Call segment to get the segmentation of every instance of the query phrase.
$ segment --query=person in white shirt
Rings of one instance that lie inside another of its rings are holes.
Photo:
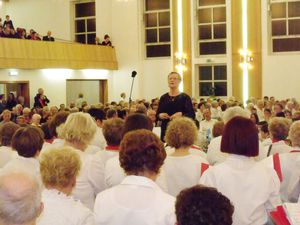
[[[79,92],[78,97],[75,102],[76,107],[80,109],[82,108],[82,104],[87,101],[84,99],[84,97],[83,93],[80,93]]]
[[[287,145],[285,141],[288,136],[289,129],[291,124],[289,120],[285,118],[277,117],[275,117],[270,120],[268,127],[270,133],[270,137],[272,140],[272,144],[264,148],[264,153],[266,158],[267,157],[276,153],[287,153],[291,151],[291,146]]]
[[[95,119],[97,126],[97,130],[93,139],[90,144],[91,145],[93,145],[99,147],[100,149],[104,149],[106,145],[106,143],[105,139],[103,135],[103,130],[102,130],[104,119],[105,121],[105,112],[102,110],[98,108],[92,108],[87,112]]]
[[[14,170],[18,170],[27,172],[35,176],[40,179],[39,164],[38,157],[42,148],[44,141],[44,137],[42,132],[39,128],[32,126],[28,126],[26,127],[22,127],[17,130],[14,135],[12,139],[12,148],[18,152],[18,156],[7,163],[4,167],[4,169]]]
[[[43,205],[41,201],[41,188],[38,181],[35,177],[21,171],[16,171],[4,170],[0,172],[0,225],[36,225],[36,220],[39,215],[43,209]]]
[[[127,175],[124,179],[121,184],[100,193],[97,196],[94,209],[96,225],[117,225],[121,224],[140,225],[175,225],[175,199],[171,196],[161,190],[155,182],[155,181],[166,156],[163,144],[157,136],[148,130],[143,129],[129,132],[124,136],[120,146],[120,163],[122,167]]]
[[[287,202],[297,202],[300,191],[300,186],[297,184],[298,191],[294,187],[296,183],[299,183],[300,171],[300,121],[296,121],[291,125],[289,133],[289,137],[292,143],[292,147],[290,152],[288,153],[275,154],[270,156],[261,162],[268,167],[276,169],[277,174],[281,181],[281,185],[280,192],[282,201]],[[298,192],[295,197],[295,191]]]
[[[200,179],[200,183],[207,186],[214,187],[228,198],[230,199],[233,204],[235,209],[233,217],[233,225],[260,225],[265,224],[268,220],[268,210],[274,210],[281,202],[279,192],[280,186],[280,182],[275,171],[264,166],[252,159],[259,154],[259,146],[257,128],[250,119],[238,116],[233,118],[226,123],[222,139],[221,147],[221,151],[230,155],[224,162],[209,168]]]
[[[177,225],[205,225],[209,224],[214,225],[232,225],[232,217],[234,210],[233,206],[228,198],[214,188],[202,186],[203,185],[197,185],[190,188],[185,189],[177,196],[175,208],[176,208],[176,213]]]
[[[205,109],[203,113],[204,117],[204,121],[203,119],[200,123],[199,134],[199,138],[200,146],[202,146],[202,143],[206,142],[209,143],[212,138],[212,131],[214,124],[218,121],[216,120],[211,118],[211,112],[209,108]]]
[[[40,170],[43,183],[45,187],[42,193],[42,200],[44,205],[44,209],[37,221],[37,225],[94,225],[94,217],[92,211],[83,205],[80,201],[76,201],[71,195],[72,191],[76,184],[76,178],[79,174],[81,163],[79,156],[72,148],[68,147],[61,147],[63,148],[51,149],[41,155],[40,164]]]
[[[103,134],[105,138],[107,145],[104,150],[105,151],[100,151],[94,155],[96,156],[94,157],[99,157],[103,162],[104,164],[111,158],[115,157],[119,155],[119,146],[123,136],[123,132],[125,121],[119,118],[113,118],[105,121],[103,125]]]
[[[269,131],[268,127],[268,123],[265,121],[261,121],[263,122],[259,122],[258,126],[259,134],[259,138],[263,147],[267,147],[271,145],[272,144],[272,140],[271,140]]]
[[[208,144],[207,159],[211,166],[212,165],[225,161],[228,155],[227,153],[221,152],[221,144],[222,136],[218,136],[218,137],[212,139],[209,145]],[[246,118],[250,118],[249,117],[250,114],[245,110],[238,106],[233,106],[235,107],[231,107],[226,110],[223,116],[224,123],[226,124],[228,121],[236,116],[241,116]]]
[[[168,146],[175,148],[175,151],[167,156],[165,163],[163,167],[165,171],[168,189],[168,193],[175,197],[179,192],[185,188],[193,186],[197,184],[203,171],[202,170],[203,164],[207,164],[205,165],[208,166],[207,160],[199,155],[194,154],[189,152],[197,137],[197,128],[193,120],[183,117],[172,120],[169,124],[167,128],[165,139]]]
[[[17,129],[18,129],[21,127],[15,123],[11,122],[8,122],[3,124],[0,127],[0,140],[1,144],[0,151],[0,168],[4,167],[9,161],[17,157],[18,153],[11,148],[11,144],[12,138]]]
[[[260,99],[259,101],[258,99],[256,106],[256,110],[259,120],[260,121],[264,121],[264,107],[265,103],[264,101]]]
[[[222,116],[222,111],[220,110],[219,103],[216,101],[212,101],[211,106],[211,118],[216,120],[220,120]]]
[[[96,131],[97,127],[91,116],[87,113],[77,112],[69,115],[62,129],[61,135],[64,139],[64,145],[69,146],[75,148],[77,153],[79,154],[82,166],[78,177],[77,177],[75,189],[74,187],[72,194],[76,200],[80,200],[84,205],[91,209],[93,208],[94,204],[95,197],[97,194],[105,189],[104,182],[104,165],[101,159],[98,158],[93,155],[86,152],[88,144],[92,139]]]

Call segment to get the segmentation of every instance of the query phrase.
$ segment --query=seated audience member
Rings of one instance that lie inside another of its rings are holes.
[[[92,212],[79,201],[76,201],[71,195],[73,189],[76,184],[76,178],[80,172],[81,162],[79,156],[72,148],[62,147],[63,148],[51,149],[41,155],[40,164],[40,171],[42,180],[45,188],[42,193],[42,200],[44,205],[44,209],[42,213],[39,217],[37,223],[39,225],[90,225],[94,224],[94,218]]]
[[[267,157],[276,153],[287,153],[291,150],[291,146],[287,145],[285,141],[288,136],[289,129],[290,125],[290,121],[288,119],[284,118],[275,117],[270,120],[268,127],[272,141],[272,144],[267,147],[265,147],[264,152],[265,156]]]
[[[212,130],[212,137],[215,138],[221,136],[222,136],[222,135],[224,128],[224,123],[223,121],[219,121],[215,123]]]
[[[216,120],[211,118],[211,113],[210,109],[205,109],[203,112],[204,119],[200,122],[200,127],[199,132],[200,138],[199,136],[200,143],[203,142],[207,141],[209,143],[212,137],[212,131],[214,124],[218,121]]]
[[[233,219],[233,225],[264,224],[267,222],[268,218],[267,210],[274,210],[281,202],[279,192],[280,186],[280,182],[275,171],[264,166],[260,162],[255,162],[253,158],[259,154],[259,146],[258,135],[256,127],[250,119],[238,116],[233,118],[227,122],[225,126],[221,144],[221,151],[230,155],[224,162],[209,168],[204,173],[200,179],[200,183],[210,187],[214,187],[224,195],[231,200],[235,208]]]
[[[0,151],[0,168],[4,167],[9,161],[17,157],[17,152],[12,149],[11,146],[12,138],[14,134],[20,127],[16,124],[12,122],[8,122],[0,126],[0,140],[1,144]]]
[[[285,115],[283,111],[284,107],[283,105],[279,103],[275,103],[274,106],[274,113],[276,117],[285,117]]]
[[[38,157],[42,148],[44,141],[43,134],[41,130],[35,127],[31,126],[22,127],[17,130],[13,136],[12,141],[12,148],[18,152],[18,157],[10,161],[5,165],[4,169],[9,169],[13,170],[14,169],[24,171],[36,176],[39,177],[39,164]]]
[[[40,35],[36,32],[34,30],[31,35],[31,40],[35,40],[39,41],[42,39],[38,36]]]
[[[38,114],[33,114],[31,122],[31,125],[36,127],[40,127],[41,126],[40,122],[41,120],[41,116]]]
[[[25,119],[24,116],[20,115],[21,116],[17,116],[16,123],[20,125],[20,126],[25,125],[27,124]]]
[[[27,31],[23,28],[17,28],[17,34],[19,39],[27,39],[26,32]]]
[[[58,112],[54,117],[52,117],[48,124],[49,130],[49,132],[52,138],[56,139],[60,139],[60,142],[63,142],[62,138],[58,135],[60,129],[61,131],[62,127],[67,119],[70,113],[69,112],[61,111],[62,112]]]
[[[10,171],[6,170],[0,172],[0,225],[35,225],[37,217],[39,216],[43,209],[43,204],[41,201],[41,190],[39,182],[33,177],[21,171]]]
[[[26,107],[23,109],[23,116],[25,120],[25,123],[29,124],[31,121],[31,112],[30,108]]]
[[[110,189],[104,191],[97,195],[94,209],[96,225],[105,225],[122,224],[139,225],[147,223],[153,225],[175,225],[174,205],[175,198],[163,192],[157,185],[155,181],[166,156],[163,144],[157,136],[150,131],[146,130],[137,130],[126,133],[122,141],[120,147],[120,164],[127,175],[120,184]]]
[[[252,122],[256,125],[258,125],[259,121],[259,117],[258,117],[257,113],[251,113],[250,118]]]
[[[295,112],[292,117],[292,121],[296,121],[300,120],[300,111],[295,111]]]
[[[104,111],[98,108],[92,108],[88,110],[88,113],[95,119],[97,127],[97,129],[93,139],[91,142],[91,146],[92,145],[99,147],[100,149],[104,149],[106,145],[106,141],[103,135],[103,131],[102,129],[104,120],[106,119]]]
[[[300,120],[292,124],[289,132],[289,136],[292,144],[292,147],[290,153],[276,154],[267,158],[262,161],[263,164],[276,170],[278,176],[281,181],[281,185],[280,192],[282,201],[287,202],[291,201],[293,202],[297,202],[300,191],[300,186],[298,185],[299,190],[297,196],[293,196],[293,188],[294,184],[298,183],[300,175]]]
[[[48,121],[51,117],[50,116],[50,111],[48,106],[44,106],[42,109],[41,118],[42,116],[41,121],[42,124],[48,122]]]
[[[116,118],[118,117],[117,112],[115,109],[109,109],[106,114],[106,117],[107,119]]]
[[[217,101],[213,101],[211,104],[211,118],[214,119],[218,120],[222,118],[222,113],[219,107],[219,105]]]
[[[8,27],[12,29],[14,29],[13,23],[12,20],[11,20],[9,15],[6,15],[6,19],[3,24],[3,25],[4,28]]]
[[[270,146],[272,144],[272,140],[271,140],[269,131],[268,127],[268,123],[265,121],[263,121],[258,124],[259,134],[259,138],[263,146],[263,147]]]
[[[50,109],[50,116],[53,117],[57,112],[58,114],[58,108],[55,106],[51,106]]]
[[[29,36],[28,34],[27,39],[31,39],[32,33],[35,31],[32,29],[29,30]]]
[[[269,122],[269,121],[272,117],[272,114],[270,109],[266,108],[265,110],[264,108],[264,121]]]
[[[52,42],[56,40],[50,35],[52,34],[51,31],[48,31],[46,36],[43,36],[43,39],[41,40],[46,41],[52,41]]]
[[[200,150],[198,150],[192,147],[197,137],[197,129],[195,124],[192,120],[188,118],[184,117],[172,120],[168,125],[165,138],[166,142],[170,147],[174,148],[172,153],[169,153],[165,161],[164,167],[163,167],[166,174],[167,185],[169,194],[176,196],[182,189],[193,186],[197,184],[203,171],[202,172],[203,163],[208,168],[208,163],[206,159],[206,154]]]
[[[108,46],[112,46],[112,44],[110,40],[110,37],[107,33],[104,37],[104,42],[103,40],[102,45]]]
[[[292,120],[292,112],[289,110],[284,110],[285,118],[286,118],[290,120]]]
[[[97,36],[95,39],[95,45],[101,45],[100,40],[99,36],[98,38]]]
[[[92,210],[94,204],[95,196],[104,189],[104,166],[102,161],[96,157],[92,155],[87,153],[88,145],[92,139],[95,133],[97,128],[95,123],[90,115],[86,113],[79,112],[77,113],[73,113],[69,115],[62,129],[61,133],[64,140],[64,145],[67,146],[73,147],[80,157],[82,168],[76,180],[76,185],[72,193],[75,199],[79,200],[85,205]]]
[[[220,137],[213,138],[208,146],[207,157],[207,159],[211,166],[212,165],[225,161],[225,159],[229,155],[223,152],[222,152],[220,147],[221,145],[222,136],[218,136]],[[233,107],[229,108],[224,112],[223,119],[225,124],[231,119],[235,117],[236,116],[242,116],[246,118],[249,118],[249,115],[247,111],[238,106]]]
[[[175,206],[177,222],[176,225],[231,225],[233,221],[232,222],[232,217],[234,210],[233,206],[228,198],[214,188],[206,187],[199,185],[193,187],[182,190],[177,197]]]
[[[104,151],[100,151],[96,153],[95,157],[99,157],[104,163],[105,164],[109,159],[119,155],[119,146],[123,136],[123,132],[125,121],[119,118],[113,118],[105,121],[102,129],[107,145],[104,149]]]
[[[11,112],[10,111],[6,109],[6,110],[3,111],[1,115],[1,118],[2,120],[0,124],[1,126],[3,124],[11,121]]]
[[[258,100],[256,105],[257,113],[259,120],[259,121],[263,121],[264,119],[264,114],[263,110],[264,110],[265,103],[264,101],[260,99],[261,100]]]
[[[64,104],[60,104],[59,109],[59,113],[61,111],[65,111],[66,109],[66,105]]]

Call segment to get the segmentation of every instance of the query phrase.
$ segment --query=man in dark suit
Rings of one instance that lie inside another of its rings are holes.
[[[51,31],[48,31],[47,34],[47,36],[43,36],[43,41],[55,41],[55,40],[51,35]]]

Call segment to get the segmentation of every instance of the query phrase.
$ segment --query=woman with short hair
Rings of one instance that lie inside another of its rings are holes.
[[[67,147],[60,147],[62,148],[52,149],[42,154],[40,161],[40,171],[42,180],[45,187],[44,191],[42,193],[42,200],[44,204],[44,209],[38,220],[37,225],[50,225],[54,224],[59,225],[90,225],[94,224],[94,218],[92,212],[79,201],[76,201],[71,195],[73,189],[76,183],[76,178],[79,173],[81,165],[81,161],[78,154],[71,148]]]
[[[122,224],[139,225],[143,224],[160,225],[173,225],[175,222],[174,207],[175,199],[171,196],[163,192],[155,182],[166,155],[163,144],[156,135],[149,131],[144,129],[128,132],[124,137],[120,146],[120,164],[127,176],[124,179],[121,184],[100,193],[97,196],[94,209],[96,225],[115,225]]]
[[[193,145],[197,137],[197,129],[195,123],[191,119],[184,117],[172,120],[169,124],[167,128],[165,139],[168,145],[173,148],[168,151],[169,153],[165,162],[164,168],[166,175],[167,184],[168,188],[168,193],[174,196],[176,196],[182,189],[193,186],[197,184],[203,171],[202,170],[203,165],[209,166],[206,158],[206,154],[200,149],[196,149]]]
[[[232,201],[235,208],[233,219],[233,225],[261,225],[266,223],[268,219],[267,211],[275,208],[282,203],[279,195],[280,183],[278,177],[274,170],[267,168],[252,158],[257,156],[259,152],[259,146],[257,129],[254,123],[249,119],[238,116],[226,123],[222,137],[221,146],[221,151],[230,154],[225,161],[207,170],[200,179],[200,183],[207,186],[214,187]]]

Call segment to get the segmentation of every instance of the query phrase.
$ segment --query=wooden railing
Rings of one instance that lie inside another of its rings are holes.
[[[116,57],[115,48],[97,45],[89,45],[74,43],[51,42],[15,39],[0,38],[0,68],[34,69],[55,68],[84,69],[105,69],[114,70],[118,69],[118,65]]]

